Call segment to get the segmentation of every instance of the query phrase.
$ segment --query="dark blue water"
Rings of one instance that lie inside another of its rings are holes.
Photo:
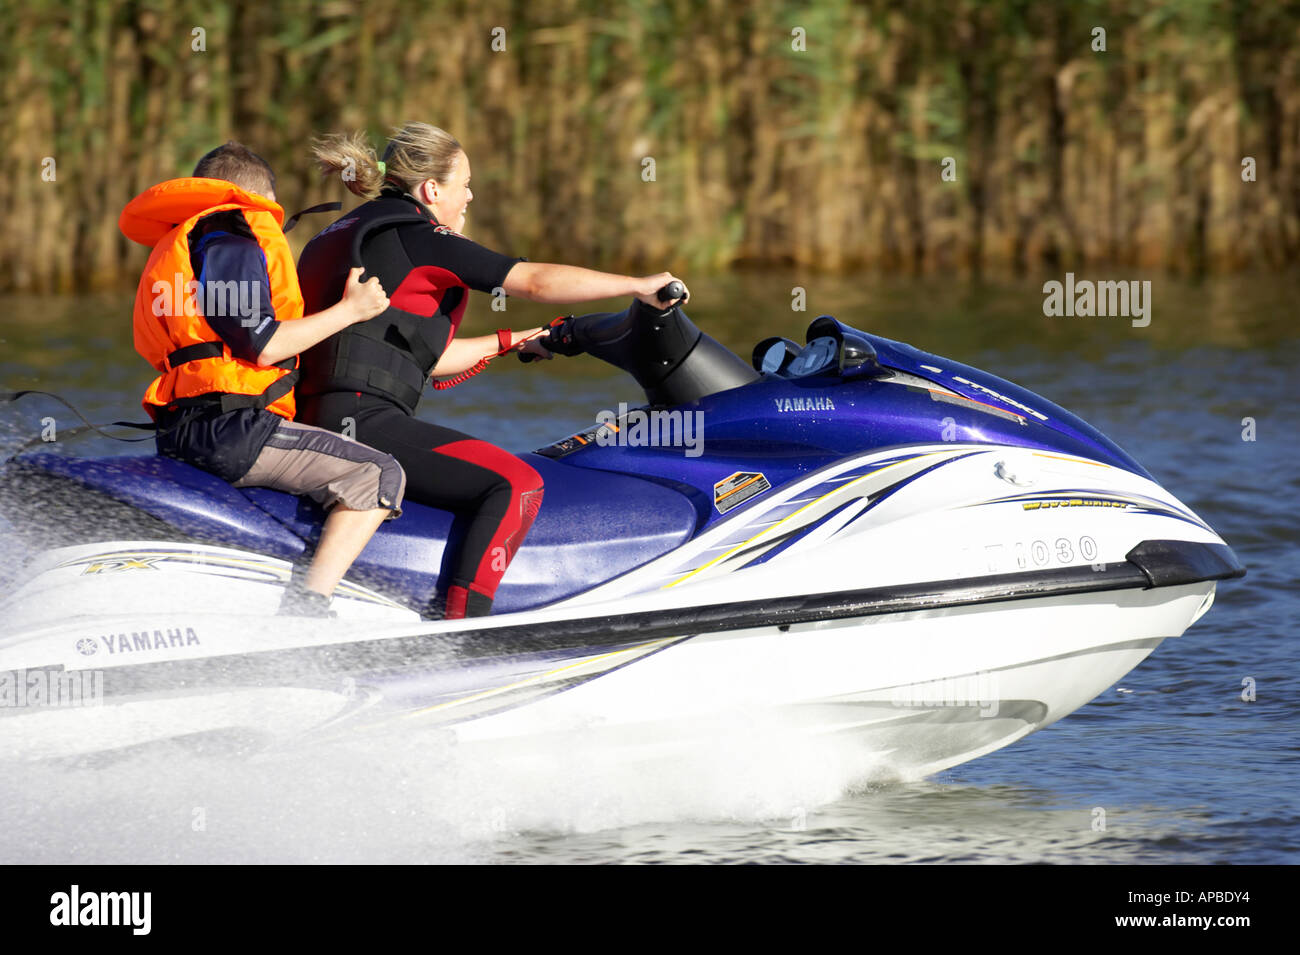
[[[652,780],[600,758],[558,753],[525,774],[466,761],[435,739],[397,741],[388,749],[295,757],[245,767],[189,765],[171,777],[152,766],[42,772],[0,783],[0,810],[12,824],[0,839],[2,861],[466,861],[585,862],[848,861],[1274,863],[1294,861],[1300,839],[1300,411],[1300,342],[1289,326],[1296,287],[1290,280],[1238,280],[1196,285],[1157,281],[1152,326],[1138,330],[1122,319],[1047,319],[1035,283],[976,288],[763,276],[696,284],[696,322],[742,353],[768,333],[797,338],[817,311],[1003,375],[1066,407],[1106,432],[1222,534],[1248,568],[1246,579],[1221,583],[1214,608],[1182,638],[1169,640],[1123,681],[1068,718],[1012,746],[924,781],[847,791],[790,752],[717,753],[717,761]],[[131,415],[148,376],[129,348],[125,302],[98,300],[0,302],[0,386],[48,388],[66,394],[99,420]],[[516,450],[535,448],[594,420],[594,412],[637,397],[635,386],[579,358],[520,368],[511,358],[472,383],[427,400],[426,414]],[[2,419],[8,443],[36,434],[44,414],[74,423],[51,405],[11,411]],[[188,820],[197,805],[223,821],[196,838]],[[513,303],[515,326],[540,323],[554,313]],[[810,313],[789,312],[790,287],[809,288]],[[28,822],[51,835],[41,842],[19,837]],[[68,450],[117,450],[100,441]]]

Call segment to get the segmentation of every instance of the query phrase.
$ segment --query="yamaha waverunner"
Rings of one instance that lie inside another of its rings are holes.
[[[267,489],[240,489],[177,461],[152,455],[86,459],[45,453],[15,456],[0,474],[0,508],[32,552],[0,607],[0,696],[21,701],[0,707],[0,759],[78,757],[173,741],[245,752],[394,727],[440,727],[460,741],[532,739],[581,729],[658,746],[689,740],[693,727],[721,713],[764,712],[798,733],[849,741],[904,775],[930,774],[1007,745],[1086,704],[1208,611],[1218,582],[1245,572],[1221,537],[1113,442],[1074,415],[1009,381],[822,316],[811,322],[802,345],[783,337],[758,343],[748,363],[699,330],[679,307],[660,312],[636,301],[624,312],[571,317],[550,327],[543,342],[560,355],[587,354],[629,372],[645,390],[646,406],[621,410],[522,458],[545,478],[545,503],[499,588],[493,617],[429,622],[419,616],[465,529],[461,518],[414,502],[376,534],[335,595],[336,621],[274,615],[294,565],[308,558],[323,515],[310,501]]]

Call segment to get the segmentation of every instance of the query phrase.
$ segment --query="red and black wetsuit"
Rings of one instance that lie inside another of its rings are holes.
[[[297,419],[336,431],[348,431],[357,440],[395,456],[407,473],[407,500],[474,515],[447,589],[445,615],[450,618],[488,614],[498,585],[541,505],[543,483],[537,472],[511,453],[455,430],[416,419],[413,414],[425,381],[455,334],[465,310],[469,289],[489,292],[502,286],[516,259],[497,254],[438,224],[424,206],[405,194],[389,191],[349,213],[311,239],[299,260],[299,277],[308,314],[328,307],[341,299],[350,267],[363,264],[368,275],[378,276],[390,299],[390,308],[377,317],[350,327],[302,354]]]

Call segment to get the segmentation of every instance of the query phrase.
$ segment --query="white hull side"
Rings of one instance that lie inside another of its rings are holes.
[[[851,735],[866,754],[886,758],[898,772],[926,774],[974,758],[1048,725],[1090,701],[1139,664],[1164,638],[1180,636],[1204,609],[1215,584],[1203,583],[1180,587],[1012,601],[994,605],[872,617],[791,627],[788,631],[754,630],[705,635],[677,644],[633,665],[518,709],[455,725],[456,736],[465,742],[583,732],[654,746],[687,745],[703,726],[742,714],[803,733]]]
[[[501,712],[478,716],[482,691],[415,712],[385,712],[370,688],[340,681],[337,688],[271,687],[142,699],[86,708],[37,710],[0,719],[0,754],[12,758],[69,755],[187,735],[219,731],[265,743],[307,737],[332,723],[343,729],[358,723],[373,728],[447,726],[462,743],[497,743],[573,734],[615,745],[633,757],[688,750],[713,728],[747,721],[757,729],[848,740],[866,762],[887,765],[889,774],[922,775],[959,763],[1013,742],[1081,707],[1140,663],[1163,639],[1179,635],[1203,612],[1215,585],[1204,583],[1177,587],[1043,598],[792,626],[707,634],[677,642],[590,680]]]

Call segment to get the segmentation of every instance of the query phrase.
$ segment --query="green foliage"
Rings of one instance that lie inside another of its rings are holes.
[[[1295,5],[1228,0],[962,0],[775,2],[719,0],[343,0],[289,0],[274,4],[212,4],[205,0],[0,0],[7,36],[0,48],[0,110],[7,175],[0,185],[14,224],[0,240],[0,288],[116,286],[131,281],[145,253],[117,235],[116,217],[130,197],[153,182],[187,173],[198,155],[227,138],[241,139],[274,162],[284,203],[293,208],[350,194],[315,177],[306,153],[314,135],[366,127],[376,136],[409,119],[446,126],[471,149],[478,188],[468,227],[476,239],[515,254],[613,268],[724,268],[733,263],[788,263],[831,271],[870,265],[931,270],[1055,267],[1059,262],[1230,268],[1289,265],[1300,250],[1300,119],[1300,18]],[[939,178],[943,156],[958,158],[958,189]],[[1244,154],[1260,162],[1257,182],[1239,181]],[[1091,30],[1107,30],[1107,52],[1091,51]],[[43,158],[57,159],[57,182],[41,180]],[[656,182],[640,179],[645,155],[656,158]],[[491,50],[492,30],[506,29],[507,52]],[[206,51],[191,49],[194,28],[206,30]],[[806,51],[791,46],[796,26],[806,33]]]

